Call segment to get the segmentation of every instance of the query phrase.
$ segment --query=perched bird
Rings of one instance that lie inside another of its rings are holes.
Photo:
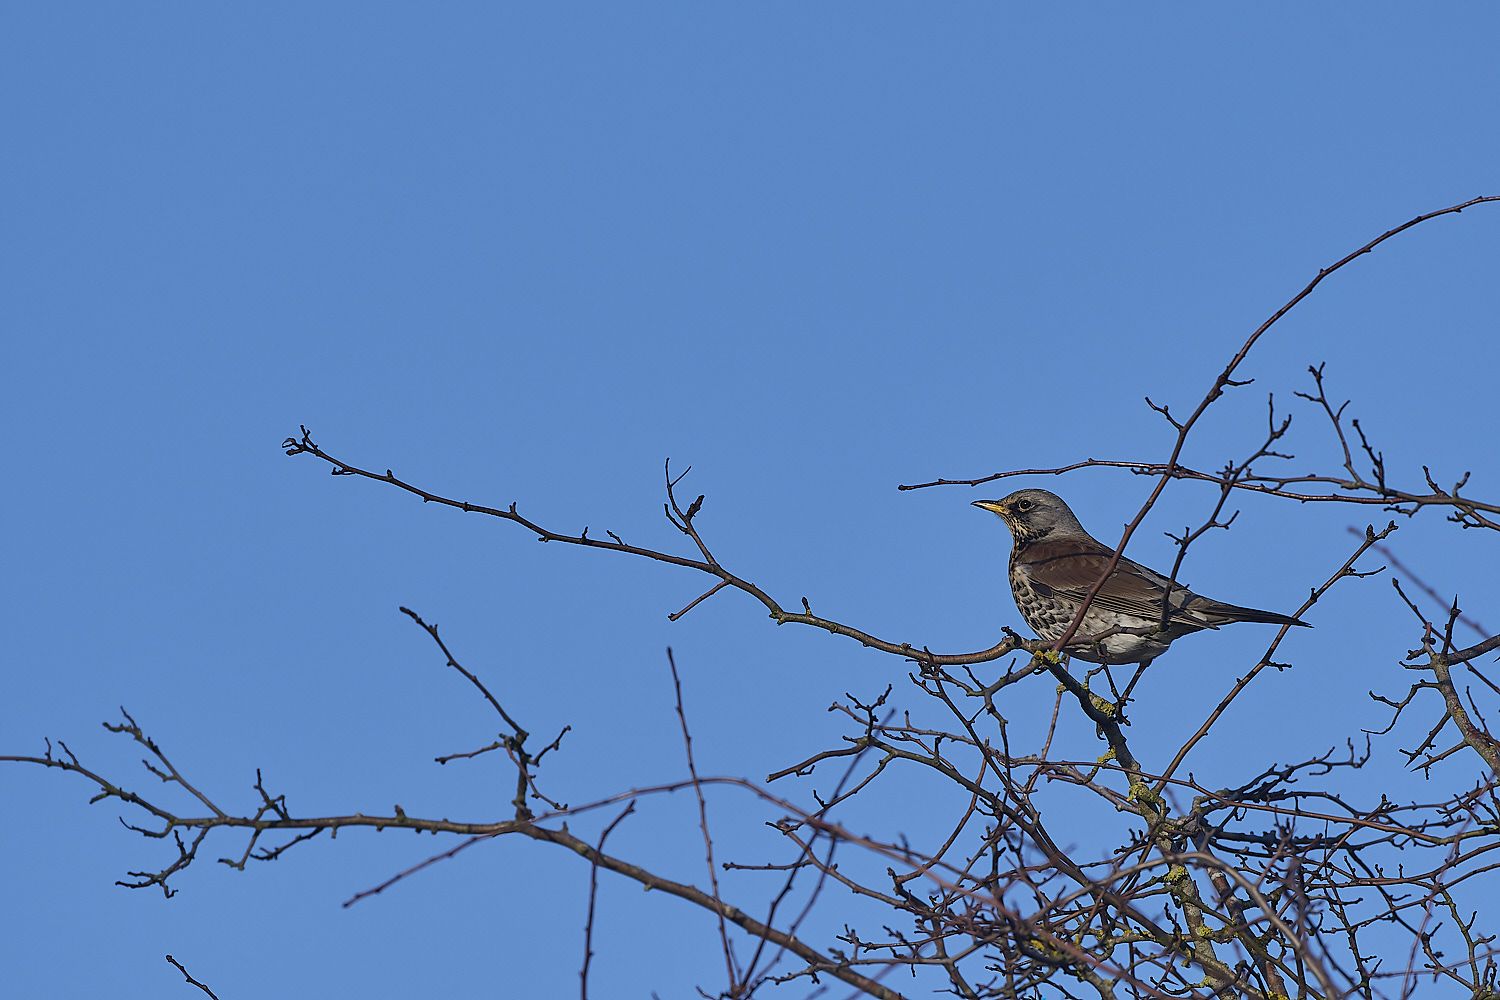
[[[1055,641],[1064,635],[1091,587],[1103,574],[1115,551],[1089,535],[1063,500],[1047,490],[1026,489],[995,501],[976,501],[973,505],[999,515],[1014,537],[1008,570],[1015,604],[1028,625],[1041,639]],[[1284,615],[1222,603],[1192,593],[1187,588],[1123,556],[1095,597],[1068,648],[1069,655],[1095,663],[1146,663],[1165,652],[1172,641],[1190,633],[1238,622],[1307,626],[1302,622]],[[1074,647],[1073,642],[1115,629],[1122,629],[1089,645]]]

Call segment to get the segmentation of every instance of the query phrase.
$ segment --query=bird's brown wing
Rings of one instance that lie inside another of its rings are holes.
[[[1045,589],[1080,602],[1105,571],[1114,552],[1093,539],[1064,538],[1039,541],[1026,548],[1019,561],[1025,564],[1032,587]],[[1091,605],[1101,610],[1131,615],[1150,621],[1160,619],[1166,579],[1123,557]],[[1196,628],[1216,628],[1207,619],[1183,610],[1182,603],[1192,597],[1185,587],[1174,588],[1170,621]]]

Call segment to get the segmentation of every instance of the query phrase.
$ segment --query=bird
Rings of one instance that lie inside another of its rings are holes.
[[[1046,490],[1025,488],[999,500],[975,501],[972,505],[999,515],[1014,538],[1008,574],[1016,606],[1029,627],[1043,640],[1054,642],[1065,634],[1090,589],[1104,573],[1115,551],[1089,535],[1063,499]],[[1310,627],[1308,623],[1278,613],[1236,606],[1194,594],[1185,586],[1123,556],[1092,601],[1066,652],[1071,656],[1094,663],[1147,664],[1183,635],[1232,623],[1247,622]],[[1088,644],[1088,637],[1113,632]]]

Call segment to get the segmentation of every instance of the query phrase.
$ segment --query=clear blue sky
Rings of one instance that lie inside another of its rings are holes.
[[[99,728],[123,706],[226,808],[253,810],[255,768],[302,813],[405,811],[478,820],[502,817],[509,774],[495,761],[431,763],[492,740],[495,726],[397,606],[421,611],[535,733],[574,726],[545,778],[570,802],[683,775],[663,648],[676,648],[704,772],[759,777],[838,741],[832,700],[902,682],[906,666],[840,639],[771,625],[748,599],[724,593],[674,625],[665,618],[701,590],[689,573],[538,543],[514,526],[435,508],[278,451],[303,422],[332,453],[478,503],[510,504],[548,525],[677,546],[659,511],[662,459],[695,467],[686,488],[709,495],[700,522],[725,562],[787,602],[937,650],[983,649],[1019,620],[1004,588],[1005,531],[961,489],[897,493],[896,484],[1100,458],[1164,459],[1171,441],[1141,396],[1189,408],[1245,335],[1327,263],[1412,215],[1500,189],[1500,15],[1492,5],[742,4],[305,4],[242,10],[200,5],[10,4],[0,34],[0,396],[6,488],[0,495],[0,753],[37,753],[50,735],[108,774],[156,792],[129,745]],[[196,996],[161,958],[170,951],[223,997],[561,996],[576,991],[587,874],[577,858],[523,841],[490,843],[349,911],[339,902],[441,848],[441,839],[353,832],[239,873],[212,862],[244,842],[216,835],[170,899],[113,886],[129,870],[165,865],[169,846],[140,841],[68,775],[5,767],[0,962],[14,996]],[[1287,402],[1319,361],[1407,482],[1475,470],[1474,492],[1495,494],[1499,209],[1433,221],[1344,271],[1266,340],[1188,458],[1215,466],[1253,446],[1267,389]],[[1207,744],[1193,766],[1206,781],[1240,778],[1245,748],[1319,749],[1381,723],[1363,692],[1405,690],[1395,658],[1412,640],[1384,583],[1339,593],[1283,651],[1299,665],[1247,701],[1236,739]],[[1214,597],[1285,611],[1344,558],[1355,513],[1249,503],[1234,531],[1207,540],[1183,576]],[[596,995],[684,997],[723,986],[712,922],[688,907],[607,878],[601,889]],[[1198,638],[1153,668],[1148,721],[1170,743],[1257,653],[1263,627]],[[1482,620],[1500,621],[1492,539],[1461,537],[1434,517],[1398,533],[1395,546]],[[687,881],[703,881],[689,800],[645,803],[612,846]],[[1121,474],[1046,480],[1106,539],[1133,514],[1149,484]],[[1168,564],[1165,531],[1205,513],[1211,496],[1184,486],[1171,492],[1131,553]],[[1335,453],[1305,413],[1298,464],[1328,468]],[[861,817],[890,836],[924,820],[915,788],[902,813]],[[726,794],[714,815],[749,827],[771,817]],[[775,860],[747,833],[740,861]],[[1080,728],[1075,753],[1100,752]]]

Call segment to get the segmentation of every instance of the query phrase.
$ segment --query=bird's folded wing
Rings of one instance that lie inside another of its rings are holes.
[[[1024,556],[1030,582],[1034,588],[1080,602],[1104,573],[1113,555],[1109,549],[1091,539],[1042,540],[1028,547]],[[1091,607],[1152,621],[1161,619],[1166,580],[1123,557],[1107,582],[1095,597]],[[1178,587],[1173,593],[1171,621],[1196,628],[1215,628],[1206,618],[1183,609],[1180,604],[1191,596],[1185,587]]]

